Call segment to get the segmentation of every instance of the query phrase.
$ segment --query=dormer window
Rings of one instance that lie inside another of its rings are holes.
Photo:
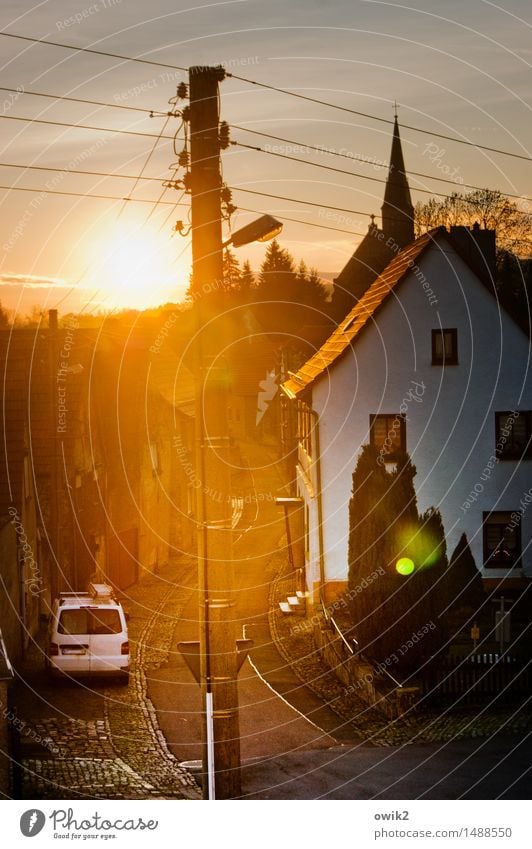
[[[439,329],[432,330],[432,365],[454,365],[458,364],[457,336],[457,328]]]

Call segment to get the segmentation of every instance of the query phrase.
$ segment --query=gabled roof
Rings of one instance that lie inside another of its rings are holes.
[[[391,293],[416,264],[421,255],[440,233],[446,233],[445,228],[441,227],[424,234],[400,252],[395,257],[373,283],[347,316],[320,349],[294,374],[283,385],[283,390],[291,397],[298,396],[329,368],[349,347],[364,327],[375,315]]]

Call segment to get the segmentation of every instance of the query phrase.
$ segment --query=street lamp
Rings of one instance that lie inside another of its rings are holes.
[[[273,239],[283,230],[283,224],[270,215],[265,214],[258,219],[243,227],[238,230],[227,240],[223,244],[223,248],[227,247],[231,244],[235,247],[240,247],[253,242],[265,242]]]

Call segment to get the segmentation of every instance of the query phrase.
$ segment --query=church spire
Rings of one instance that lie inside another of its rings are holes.
[[[407,178],[405,173],[405,169],[397,116],[395,111],[394,128],[389,170],[382,208],[382,228],[387,238],[392,237],[401,249],[414,240],[414,212]]]

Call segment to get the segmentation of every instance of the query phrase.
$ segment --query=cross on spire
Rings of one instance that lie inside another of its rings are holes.
[[[398,112],[397,114],[398,106],[397,102],[395,99],[394,102],[393,106],[394,112],[394,118],[397,119],[398,117]]]

